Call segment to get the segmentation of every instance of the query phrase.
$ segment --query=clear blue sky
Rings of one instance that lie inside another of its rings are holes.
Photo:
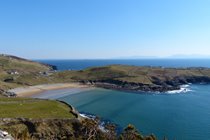
[[[102,58],[116,58],[134,56],[157,56],[162,57],[180,54],[188,55],[193,54],[210,55],[210,0],[0,0],[0,53],[11,54],[27,58],[38,59],[53,59]]]

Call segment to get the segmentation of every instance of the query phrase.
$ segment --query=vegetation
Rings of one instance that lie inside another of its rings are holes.
[[[21,98],[9,98],[3,97],[2,93],[9,89],[21,86],[26,86],[51,83],[78,82],[89,84],[101,87],[123,90],[144,91],[164,91],[178,89],[180,85],[188,83],[210,83],[210,69],[204,68],[173,68],[151,67],[143,67],[119,65],[113,65],[101,67],[90,68],[79,71],[69,71],[55,72],[51,66],[45,65],[20,58],[12,56],[0,55],[0,119],[0,129],[5,130],[12,134],[17,139],[62,139],[95,140],[156,140],[154,135],[143,137],[132,125],[128,125],[120,135],[116,135],[116,127],[112,124],[105,125],[106,131],[99,129],[99,119],[94,120],[90,119],[77,119],[78,115],[72,110],[72,108],[65,104],[57,101]]]
[[[105,126],[107,130],[101,130],[98,126],[99,120],[85,119],[82,121],[80,121],[76,119],[6,119],[4,120],[0,120],[1,126],[0,124],[0,129],[4,130],[10,133],[16,139],[26,140],[31,139],[36,140],[43,139],[50,140],[54,139],[71,140],[156,140],[155,136],[152,135],[150,136],[143,137],[134,127],[130,125],[124,129],[124,131],[119,135],[116,134],[115,127],[114,125],[109,124],[109,126]]]
[[[158,79],[165,82],[175,79],[177,77],[188,77],[192,76],[203,77],[203,76],[210,77],[210,69],[204,68],[172,68],[152,67],[140,67],[136,66],[120,65],[112,65],[110,66],[100,67],[96,68],[92,68],[81,71],[74,73],[74,77],[72,77],[72,79],[79,80],[91,80],[95,81],[104,80],[110,80],[108,79],[118,80],[124,82],[140,83],[145,84],[155,84],[155,80]]]
[[[122,140],[157,140],[157,138],[153,135],[148,136],[144,137],[142,136],[134,126],[129,124],[124,130],[120,136],[119,139]]]
[[[175,90],[179,89],[181,85],[189,83],[210,83],[210,69],[206,68],[173,68],[151,67],[140,67],[136,66],[118,65],[112,65],[108,66],[91,68],[79,71],[66,71],[53,74],[54,79],[61,79],[65,81],[72,81],[81,82],[86,84],[90,84],[101,87],[121,90],[142,91],[158,91],[162,92],[171,90]]]
[[[14,56],[4,55],[0,55],[0,90],[5,90],[13,88],[24,85],[30,85],[30,83],[28,79],[32,78],[34,82],[34,84],[39,84],[43,80],[43,82],[44,82],[48,81],[43,79],[45,79],[43,76],[36,78],[36,75],[41,75],[38,73],[41,73],[47,71],[51,71],[52,69],[52,67],[47,65],[45,65],[35,62],[20,58]],[[22,81],[20,80],[25,79]]]
[[[0,63],[1,73],[7,74],[5,73],[10,72],[12,72],[12,70],[22,74],[23,73],[34,73],[42,71],[52,70],[52,68],[50,66],[41,64],[36,62],[32,61],[17,57],[8,55],[0,55]]]
[[[50,100],[28,99],[30,98],[8,98],[2,97],[4,98],[0,98],[0,118],[35,118],[33,119],[41,118],[75,118],[75,115],[71,113],[71,108],[65,104],[56,101]]]
[[[179,89],[181,84],[194,83],[210,83],[210,69],[206,68],[174,68],[152,67],[142,67],[122,65],[113,65],[101,67],[96,67],[78,71],[69,71],[55,72],[52,67],[35,62],[30,61],[12,56],[0,56],[0,90],[7,90],[12,88],[21,86],[26,85],[26,86],[42,84],[53,83],[78,82],[86,84],[90,84],[101,87],[105,88],[109,88],[122,90],[145,91],[165,91]]]
[[[99,126],[99,120],[97,117],[95,120],[91,120],[87,119],[83,120],[82,125],[78,127],[77,131],[77,135],[80,136],[82,136],[83,139],[90,140],[156,140],[156,138],[154,135],[148,136],[145,137],[138,132],[134,126],[130,125],[129,125],[125,128],[121,134],[117,135],[115,129],[116,131],[116,127],[112,124],[108,124],[105,126],[105,130],[101,130],[98,126]]]

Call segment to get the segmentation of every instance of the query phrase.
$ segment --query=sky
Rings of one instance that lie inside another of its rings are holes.
[[[31,59],[100,59],[121,58],[144,57],[157,57],[180,56],[210,56],[210,0],[0,0],[0,53],[9,54]]]

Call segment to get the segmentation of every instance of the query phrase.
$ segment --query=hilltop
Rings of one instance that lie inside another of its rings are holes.
[[[139,91],[156,91],[163,92],[171,90],[175,90],[180,89],[180,86],[185,84],[192,83],[210,83],[210,68],[175,68],[153,67],[142,67],[138,66],[118,65],[111,65],[109,66],[89,68],[84,70],[78,71],[66,71],[55,74],[60,76],[59,77],[67,78],[76,81],[86,84],[94,85],[100,87],[120,90]]]
[[[16,71],[16,72],[21,74],[26,73],[33,73],[42,71],[53,70],[53,66],[48,65],[44,64],[43,64],[29,60],[14,56],[10,55],[1,54],[0,57],[0,70],[7,73],[11,73]]]
[[[185,84],[192,83],[210,83],[210,69],[208,68],[197,67],[185,68],[175,68],[153,67],[147,67],[123,65],[112,65],[100,67],[95,67],[77,71],[54,71],[53,67],[49,65],[39,63],[12,56],[0,56],[0,65],[1,63],[0,72],[0,90],[6,90],[17,87],[26,86],[30,86],[42,84],[62,83],[66,83],[77,82],[88,85],[105,88],[120,90],[126,90],[138,92],[139,91],[154,91],[163,92],[172,90],[176,90],[180,89],[180,86]]]
[[[6,90],[17,87],[26,85],[26,86],[43,83],[48,83],[46,82],[50,81],[46,76],[48,73],[53,72],[56,68],[55,66],[47,65],[48,64],[43,64],[29,60],[14,56],[1,54],[0,57],[0,93]]]

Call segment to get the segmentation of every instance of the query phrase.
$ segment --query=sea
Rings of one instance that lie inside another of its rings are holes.
[[[116,123],[120,131],[129,124],[134,124],[141,134],[145,135],[154,134],[161,140],[166,137],[170,140],[205,140],[210,139],[210,85],[202,84],[190,84],[182,86],[181,90],[167,92],[165,93],[154,93],[148,94],[143,92],[141,93],[132,93],[98,88],[86,91],[82,91],[76,94],[66,94],[58,99],[66,102],[74,106],[81,114],[98,116],[106,122]],[[182,68],[191,67],[206,67],[210,68],[210,59],[144,59],[138,60],[36,60],[40,62],[57,66],[58,70],[79,70],[91,67],[118,64],[141,66],[150,66],[173,67],[178,67]]]

